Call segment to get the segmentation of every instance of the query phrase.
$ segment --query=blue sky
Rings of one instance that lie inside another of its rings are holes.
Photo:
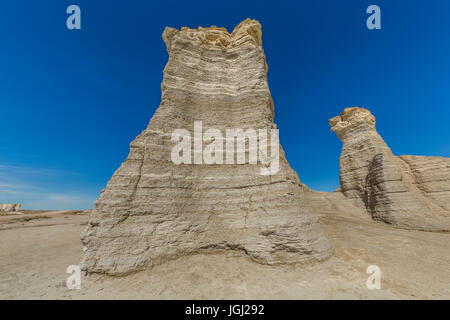
[[[110,177],[127,155],[129,143],[145,128],[160,102],[160,87],[163,69],[168,57],[161,35],[165,27],[225,26],[229,31],[247,17],[259,20],[263,28],[263,43],[269,67],[269,84],[275,104],[275,120],[280,130],[280,139],[290,163],[304,183],[315,190],[332,191],[339,185],[339,158],[341,143],[329,129],[328,119],[340,113],[344,107],[359,106],[369,108],[377,119],[377,128],[395,154],[450,156],[450,2],[440,0],[428,1],[375,0],[319,1],[182,1],[112,1],[108,0],[34,1],[3,1],[0,5],[0,29],[1,39],[0,64],[0,202],[18,202],[31,209],[89,209]],[[72,4],[80,5],[82,13],[82,31],[69,31],[66,27],[66,7]],[[366,29],[366,9],[371,3],[381,7],[382,30]]]

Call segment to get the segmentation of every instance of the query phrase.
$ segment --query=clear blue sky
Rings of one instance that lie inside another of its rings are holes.
[[[359,106],[369,108],[376,117],[378,130],[395,154],[431,155],[450,156],[450,1],[351,0],[341,1],[209,1],[113,1],[109,0],[33,1],[14,0],[0,2],[0,202],[18,202],[31,209],[65,209],[90,208],[110,177],[127,155],[129,143],[145,128],[160,102],[160,87],[163,69],[168,57],[161,35],[165,27],[225,26],[229,31],[247,17],[259,20],[263,27],[263,43],[269,67],[269,83],[275,105],[275,120],[280,129],[280,139],[290,163],[304,183],[315,190],[332,191],[339,185],[339,158],[341,143],[329,129],[328,119],[340,113],[344,107]],[[82,31],[69,31],[66,27],[66,7],[71,4],[80,5],[82,13]],[[382,30],[369,31],[366,27],[366,7],[374,3],[381,7]]]

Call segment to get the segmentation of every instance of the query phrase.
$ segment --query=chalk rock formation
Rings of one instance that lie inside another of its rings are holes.
[[[345,109],[340,115],[329,120],[331,128],[343,143],[343,147],[340,159],[340,187],[338,191],[343,193],[347,198],[356,199],[360,201],[375,220],[380,220],[399,227],[431,231],[450,231],[450,158],[419,156],[394,156],[390,149],[375,129],[375,117],[366,109],[355,107]]]
[[[96,202],[87,228],[82,235],[84,250],[83,269],[92,272],[120,274],[143,269],[180,256],[208,250],[239,250],[255,260],[267,264],[291,263],[325,259],[333,251],[319,227],[317,217],[304,205],[303,194],[304,186],[290,167],[280,146],[279,159],[279,171],[273,175],[260,175],[260,164],[174,164],[171,160],[171,151],[175,144],[170,140],[174,129],[186,129],[192,133],[195,121],[202,121],[203,131],[213,127],[224,133],[226,129],[275,129],[273,103],[267,81],[267,66],[261,40],[261,25],[256,21],[248,19],[237,26],[231,34],[223,28],[214,27],[193,29],[183,28],[179,30],[167,27],[162,35],[170,58],[164,70],[161,103],[146,129],[131,143],[129,156],[112,177]]]
[[[19,213],[20,208],[20,204],[0,204],[0,213],[13,214],[19,214],[20,212]]]

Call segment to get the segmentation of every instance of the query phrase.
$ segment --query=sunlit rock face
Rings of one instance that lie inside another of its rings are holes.
[[[194,122],[202,121],[203,133],[212,127],[223,132],[227,129],[275,129],[273,103],[267,81],[267,66],[262,44],[260,23],[247,19],[237,26],[230,35],[226,29],[214,27],[193,29],[185,28],[178,30],[167,27],[162,35],[170,58],[164,70],[161,103],[147,127],[130,145],[130,153],[108,183],[96,203],[87,228],[82,235],[84,250],[83,268],[89,272],[120,274],[149,268],[156,264],[185,255],[216,250],[237,250],[259,262],[267,264],[291,263],[323,260],[332,254],[332,249],[320,229],[317,218],[304,203],[304,186],[288,163],[280,146],[278,155],[279,169],[275,174],[261,175],[261,164],[177,164],[171,162],[171,152],[174,146],[171,136],[175,129],[184,129],[194,133]],[[251,151],[247,147],[246,156]]]
[[[20,209],[21,204],[0,204],[0,212],[7,213],[17,213]]]
[[[359,199],[374,219],[383,221],[399,227],[432,231],[450,231],[450,158],[419,156],[394,156],[390,149],[375,129],[375,118],[367,109],[355,107],[346,109],[338,116],[329,120],[331,130],[335,132],[343,144],[340,160],[340,191],[348,198]]]

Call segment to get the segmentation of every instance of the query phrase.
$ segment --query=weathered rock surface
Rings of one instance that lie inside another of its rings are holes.
[[[0,204],[0,213],[7,214],[20,214],[19,210],[21,205],[19,204]]]
[[[159,263],[185,255],[219,249],[240,250],[256,261],[267,264],[291,263],[325,259],[333,250],[319,227],[317,217],[305,205],[302,192],[306,189],[289,165],[280,146],[278,173],[274,175],[260,175],[260,164],[225,164],[221,165],[175,164],[171,162],[171,134],[177,127],[193,132],[194,121],[202,121],[204,131],[211,127],[222,130],[237,128],[269,129],[275,128],[273,103],[267,81],[267,66],[261,39],[261,25],[256,21],[248,19],[237,26],[231,34],[223,28],[174,29],[168,27],[162,34],[170,56],[164,71],[161,103],[146,129],[131,143],[129,156],[113,176],[97,200],[87,228],[82,235],[84,250],[83,269],[92,272],[119,274],[148,268]]]
[[[336,192],[342,192],[347,198],[357,200],[363,205],[375,220],[380,220],[399,227],[431,231],[450,231],[450,158],[419,156],[394,156],[390,149],[375,129],[375,117],[366,109],[355,107],[346,109],[338,116],[329,120],[332,129],[343,143],[343,147],[340,159],[340,189]]]

